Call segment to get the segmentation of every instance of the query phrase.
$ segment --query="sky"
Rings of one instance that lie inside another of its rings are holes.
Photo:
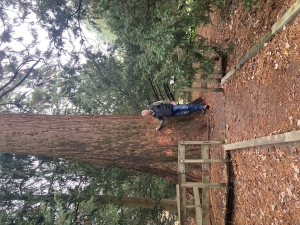
[[[40,58],[35,53],[36,49],[38,49],[42,52],[46,51],[50,43],[47,32],[43,28],[37,24],[37,19],[35,14],[31,13],[27,17],[23,23],[19,25],[14,25],[12,29],[13,29],[12,41],[8,43],[2,43],[0,39],[0,51],[5,51],[5,47],[10,46],[14,51],[19,52],[26,49],[26,46],[30,44],[34,40],[29,30],[33,27],[37,31],[38,35],[38,44],[32,48],[28,49],[28,51],[34,60],[38,60]],[[98,48],[102,48],[105,52],[106,47],[103,41],[99,39],[96,33],[90,31],[86,28],[84,24],[80,24],[85,34],[88,38],[89,43]],[[29,87],[19,86],[20,87],[14,90],[13,96],[18,95],[22,95],[23,93],[27,93],[26,96],[32,93],[33,89]],[[51,66],[56,66],[57,59],[51,58],[46,61],[47,62],[41,61],[35,68],[41,67],[46,65]],[[0,75],[0,87],[2,86],[12,77],[13,73],[6,73],[1,77]],[[10,24],[13,24],[13,18],[18,15],[16,11],[14,11],[18,9],[7,10],[8,15],[10,19]],[[3,24],[0,20],[0,37],[8,24]],[[68,62],[68,56],[62,54],[62,58],[58,59],[64,63]],[[31,67],[36,61],[32,61],[21,67],[24,69]],[[79,40],[73,40],[73,43],[78,50],[80,50]],[[0,61],[0,62],[3,67],[11,62],[7,59]],[[70,51],[72,50],[72,46],[70,44],[66,44],[65,48]],[[18,65],[22,64],[23,59],[22,55],[18,60]],[[82,64],[86,62],[86,60],[82,55],[80,62]],[[20,37],[24,39],[21,41],[16,40]],[[40,56],[43,57],[43,54]],[[68,38],[65,34],[66,38]]]
[[[33,39],[33,38],[30,32],[30,28],[32,27],[36,29],[38,34],[38,40],[39,44],[35,47],[42,51],[46,51],[50,43],[48,35],[46,31],[42,27],[37,24],[37,19],[35,14],[31,12],[27,17],[25,21],[19,26],[13,26],[14,34],[14,38],[20,37],[24,38],[23,43],[16,41],[12,41],[12,43],[7,43],[12,47],[17,50],[25,49],[25,45],[28,45]],[[81,27],[85,36],[87,39],[86,41],[88,45],[91,45],[98,50],[100,50],[107,53],[107,46],[104,41],[100,39],[100,35],[90,30],[86,27],[84,23],[81,23]],[[79,52],[81,50],[79,40],[72,39],[72,43]],[[13,10],[8,11],[8,14],[12,23],[13,18],[16,16],[15,9],[11,9]],[[64,48],[70,51],[74,48],[70,43],[66,42]],[[65,39],[71,39],[65,31],[64,35]],[[3,31],[3,24],[0,25],[0,33],[4,32]],[[81,63],[85,63],[85,58],[81,58]],[[32,26],[29,22],[32,22],[36,25]],[[35,49],[31,49],[31,53],[34,53]],[[63,56],[66,61],[68,56]],[[1,45],[0,48],[1,51]]]

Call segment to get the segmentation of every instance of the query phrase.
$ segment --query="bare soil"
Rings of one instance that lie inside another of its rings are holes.
[[[225,83],[223,93],[194,93],[194,98],[202,97],[211,107],[209,115],[211,129],[210,140],[225,140],[230,143],[271,135],[300,130],[300,26],[300,14],[295,19],[288,24],[249,61]],[[300,225],[300,142],[294,143],[231,151],[232,165],[231,182],[233,182],[232,211],[231,224],[251,225],[250,224],[274,225],[281,224]],[[221,48],[226,49],[231,41],[234,45],[234,52],[229,52],[227,64],[227,72],[231,69],[272,26],[296,2],[291,0],[266,1],[258,0],[258,7],[253,8],[246,12],[243,8],[242,1],[228,1],[226,10],[231,14],[226,20],[216,12],[212,15],[212,23],[206,26],[199,27],[197,32]],[[226,224],[226,190],[214,189],[211,193],[212,208],[211,213],[211,223],[218,225]],[[211,168],[212,182],[227,182],[226,166],[219,164],[214,164]],[[225,158],[225,151],[220,147],[212,147],[211,158]]]

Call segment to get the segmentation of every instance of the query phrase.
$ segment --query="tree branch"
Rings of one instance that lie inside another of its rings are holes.
[[[21,80],[19,80],[19,82],[12,87],[0,94],[0,99],[4,96],[12,91],[23,83],[26,78],[30,75],[34,68],[42,59],[41,57],[38,61],[33,64],[29,70]],[[15,77],[18,73],[15,75],[14,75]],[[16,70],[15,74],[17,72]],[[2,90],[4,90],[3,88]]]
[[[24,111],[29,114],[33,114],[33,113],[23,108],[19,103],[9,102],[7,103],[0,104],[1,105],[5,106],[6,105],[14,105],[18,108]]]
[[[160,100],[160,99],[157,93],[157,90],[156,90],[152,81],[151,78],[148,78],[148,80],[152,89],[156,99],[159,100]]]

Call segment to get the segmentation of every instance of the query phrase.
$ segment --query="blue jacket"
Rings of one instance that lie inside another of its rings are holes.
[[[172,101],[161,100],[156,102],[151,105],[150,105],[149,109],[153,111],[153,112],[152,116],[156,118],[160,121],[158,129],[161,129],[164,123],[164,117],[172,117],[173,115],[173,108]]]

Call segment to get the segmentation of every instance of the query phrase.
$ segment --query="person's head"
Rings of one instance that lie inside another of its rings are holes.
[[[152,114],[151,110],[143,110],[141,113],[142,117],[143,116],[151,115]]]

